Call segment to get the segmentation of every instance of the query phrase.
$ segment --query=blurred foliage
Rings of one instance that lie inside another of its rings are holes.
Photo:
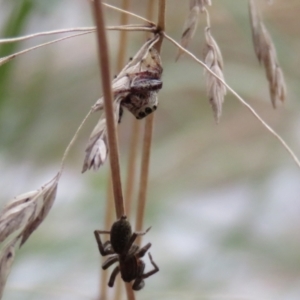
[[[25,28],[28,21],[31,13],[33,9],[33,0],[24,0],[15,3],[7,20],[5,24],[1,30],[1,35],[3,38],[8,37],[13,37],[22,35],[23,29]],[[0,110],[1,112],[1,107],[6,98],[5,96],[6,94],[7,81],[9,80],[10,70],[12,69],[13,63],[5,64],[1,67],[0,72]],[[7,44],[2,44],[0,48],[0,57],[3,57],[15,52],[18,48],[18,43],[9,43]]]

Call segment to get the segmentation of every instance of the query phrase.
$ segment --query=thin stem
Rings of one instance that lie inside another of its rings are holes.
[[[204,13],[205,11],[206,17],[207,27],[211,28],[209,27],[211,27],[210,23],[211,25],[210,20],[210,16],[208,11],[205,6],[203,9]]]
[[[118,147],[116,131],[116,127],[114,115],[113,102],[113,98],[111,88],[109,62],[109,55],[105,29],[103,11],[102,6],[102,2],[98,0],[93,1],[95,18],[96,23],[97,27],[97,34],[98,50],[99,62],[101,73],[101,78],[103,90],[104,103],[104,107],[106,116],[108,139],[110,163],[111,172],[113,187],[115,208],[116,212],[116,216],[118,220],[122,215],[125,215],[125,210],[124,206],[121,182],[119,159]]]
[[[138,202],[136,220],[136,231],[143,231],[143,224],[145,211],[146,201],[149,173],[150,157],[151,151],[152,137],[154,121],[154,114],[150,114],[145,121],[144,137],[143,141],[142,160],[141,165],[140,182],[138,196]],[[139,236],[136,244],[140,244],[141,239]]]
[[[142,156],[141,169],[139,189],[138,198],[138,203],[136,219],[136,231],[142,231],[143,227],[144,218],[146,203],[147,190],[148,186],[149,172],[150,158],[151,150],[152,138],[154,123],[154,114],[150,114],[145,121],[145,126],[143,143]],[[158,23],[157,27],[163,31],[165,27],[165,8],[166,4],[165,0],[160,0],[159,5],[158,19]],[[162,35],[160,39],[155,45],[155,47],[159,53],[160,52],[163,38],[163,36]],[[141,237],[138,237],[137,244],[140,245],[141,241]],[[149,5],[153,6],[155,1],[151,0],[151,2]],[[151,9],[148,10],[151,11]]]
[[[166,0],[160,0],[159,3],[158,23],[157,26],[158,29],[163,32],[165,29],[165,18],[166,4]],[[162,43],[163,41],[163,34],[160,39],[155,45],[156,50],[159,52],[160,52]]]
[[[121,299],[124,292],[123,290],[124,284],[121,278],[121,277],[118,276],[116,279],[115,284],[115,291],[114,300],[119,300]]]
[[[12,54],[2,58],[0,58],[0,65],[1,65],[9,61],[18,56],[26,53],[31,51],[42,47],[45,46],[62,41],[63,40],[86,34],[93,32],[94,31],[88,31],[82,33],[76,34],[69,36],[61,38],[45,43],[35,46],[19,52]]]
[[[106,203],[105,215],[104,230],[109,230],[111,226],[113,219],[113,194],[112,185],[111,174],[108,174],[107,196]],[[107,287],[108,272],[107,270],[103,271],[101,267],[101,275],[100,288],[99,299],[102,300],[107,300],[107,293],[108,285]],[[103,262],[107,259],[104,256],[102,260]]]
[[[94,27],[82,27],[78,28],[72,28],[64,29],[49,31],[41,32],[27,35],[19,37],[14,38],[10,38],[0,39],[0,43],[9,43],[21,41],[37,37],[63,33],[78,32],[82,32],[91,31],[89,32],[95,31],[96,28]]]
[[[136,176],[136,166],[137,158],[138,140],[140,129],[140,123],[137,119],[132,119],[132,125],[130,140],[129,146],[130,144],[128,159],[127,172],[126,177],[125,200],[125,205],[128,219],[130,219],[133,196],[134,185]],[[119,67],[121,68],[125,61],[125,53],[120,47],[119,51],[123,54],[122,58],[120,55],[118,62],[120,63]],[[129,0],[123,0],[122,10],[128,10],[129,6]],[[124,49],[127,49],[127,34],[124,38],[125,42],[123,41],[120,42],[120,46],[125,43]],[[127,18],[120,21],[124,22],[128,22],[128,16],[127,14],[123,13],[122,16],[127,16]]]
[[[130,145],[128,158],[128,162],[126,178],[126,186],[125,193],[126,209],[128,217],[128,219],[131,214],[131,210],[133,197],[134,184],[136,180],[136,169],[138,154],[138,145],[141,125],[141,121],[134,119],[132,121],[132,125],[130,141]]]
[[[126,10],[118,8],[118,7],[112,5],[106,4],[108,3],[103,3],[103,5],[114,10],[127,14],[144,21],[148,23],[153,26],[156,26],[154,25],[156,24],[151,21],[138,15]]]
[[[91,33],[95,31],[97,27],[82,27],[78,28],[73,28],[57,30],[42,32],[37,33],[23,36],[15,38],[8,38],[0,39],[0,44],[17,42],[30,39],[37,37],[50,35],[57,34],[75,32],[80,32]],[[130,25],[116,26],[108,26],[107,25],[106,30],[115,31],[142,31],[153,32],[156,28],[153,26],[146,25],[140,24],[128,24]]]
[[[127,49],[127,42],[128,44],[127,34],[125,31],[121,31],[120,34],[119,45],[118,52],[118,56],[117,63],[118,73],[122,68],[123,66],[125,61],[126,51],[123,50]],[[121,13],[120,25],[125,25],[128,23],[129,15],[125,13]],[[122,3],[122,9],[127,10],[129,9],[130,0],[123,0]]]
[[[132,287],[131,283],[125,282],[125,285],[127,297],[128,300],[135,300],[135,295],[133,290]]]
[[[164,37],[182,50],[195,60],[198,64],[202,65],[205,69],[218,79],[219,81],[223,83],[226,87],[242,104],[248,108],[248,109],[259,121],[272,135],[276,137],[283,146],[291,156],[294,161],[300,169],[300,162],[298,158],[292,150],[278,133],[275,132],[260,116],[247,102],[226,83],[223,79],[218,76],[213,72],[212,72],[210,68],[206,66],[206,64],[200,60],[193,54],[189,51],[184,48],[172,38],[169,36],[164,32],[163,33]]]
[[[127,53],[128,43],[128,33],[125,31],[121,31],[120,34],[117,62],[117,72],[121,71],[125,63]],[[116,300],[120,300],[122,295],[122,292],[124,288],[124,284],[120,277],[116,280],[115,289],[115,295],[114,299]],[[130,210],[130,209],[127,197],[128,181],[128,177],[127,179],[125,191],[125,203],[126,213],[129,220]],[[129,15],[125,13],[121,13],[120,18],[120,25],[126,26],[129,20]],[[123,0],[122,3],[122,9],[128,11],[129,9],[130,4],[130,0]],[[134,293],[133,295],[129,294],[128,295],[128,299],[134,300],[135,298]]]
[[[90,110],[83,120],[78,128],[75,133],[69,144],[66,149],[63,155],[63,157],[61,161],[61,164],[59,173],[59,177],[60,177],[63,171],[64,167],[65,161],[68,155],[70,150],[74,144],[77,139],[79,133],[87,120],[91,114],[92,112],[92,110]]]

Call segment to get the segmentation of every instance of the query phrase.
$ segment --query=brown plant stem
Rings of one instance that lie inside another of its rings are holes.
[[[126,52],[128,41],[127,34],[125,31],[121,31],[120,34],[119,44],[118,53],[117,66],[119,72],[122,68],[125,62]],[[121,13],[120,24],[121,25],[125,25],[128,23],[129,15],[125,13]],[[130,0],[123,0],[122,3],[122,9],[127,10],[129,10]]]
[[[154,114],[150,114],[145,121],[144,137],[143,141],[142,158],[140,174],[140,180],[138,196],[138,201],[136,217],[136,231],[142,231],[145,211],[146,201],[149,173],[150,158],[151,150],[152,138],[154,123]],[[141,239],[139,236],[136,243],[140,246]]]
[[[104,229],[108,230],[111,226],[113,219],[113,194],[111,176],[112,175],[108,174],[107,194],[106,205],[105,214]],[[101,266],[100,268],[101,272],[100,291],[99,296],[99,300],[107,300],[107,292],[108,288],[107,284],[108,278],[108,272],[107,270],[103,271]],[[103,262],[104,260],[104,256],[102,260]]]
[[[106,33],[103,14],[102,3],[100,0],[93,1],[95,19],[97,27],[97,38],[99,62],[101,73],[101,78],[103,90],[104,104],[104,108],[106,116],[107,127],[108,137],[109,153],[111,173],[115,207],[117,220],[123,215],[125,215],[125,210],[122,191],[120,169],[117,137],[116,130],[113,106],[113,98],[111,88],[109,62],[109,55],[106,37]]]
[[[136,169],[138,150],[138,146],[140,131],[141,123],[139,120],[133,119],[132,122],[129,153],[128,158],[128,163],[126,179],[125,200],[126,209],[128,217],[131,215],[132,207],[133,194],[134,188],[134,184],[136,180]]]
[[[148,185],[149,173],[150,158],[152,141],[153,130],[154,124],[154,114],[150,114],[146,119],[145,124],[142,155],[141,168],[139,189],[138,196],[138,202],[136,218],[136,231],[142,231],[146,204],[147,189]],[[165,18],[166,0],[160,0],[159,5],[158,18],[158,22],[157,27],[161,30],[165,30]],[[155,45],[155,47],[159,53],[160,52],[162,43],[163,36],[162,35],[160,39]],[[149,5],[149,11],[153,11],[154,0],[150,0]],[[141,241],[141,237],[138,237],[137,244],[140,245]],[[153,16],[148,16],[150,20]]]
[[[123,67],[125,63],[126,57],[126,51],[128,47],[128,33],[125,31],[121,31],[120,34],[117,62],[117,72],[119,72]],[[123,282],[119,276],[116,281],[116,285],[114,299],[116,300],[120,300],[122,295],[123,286]],[[126,213],[129,220],[130,210],[130,206],[128,202],[127,194],[128,186],[128,179],[130,180],[127,176],[126,180],[125,191],[125,203]],[[127,24],[129,19],[129,15],[123,12],[120,17],[120,25],[125,25]],[[128,11],[130,6],[130,0],[122,0],[122,9]],[[134,294],[132,295],[127,293],[127,298],[130,299],[135,299]],[[127,288],[131,288],[131,286]],[[125,286],[127,285],[126,283]]]

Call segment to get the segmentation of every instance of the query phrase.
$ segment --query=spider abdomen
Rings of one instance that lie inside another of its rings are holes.
[[[126,282],[130,282],[138,277],[142,275],[145,267],[145,265],[143,261],[139,260],[133,255],[125,259],[120,265],[120,270],[122,279]]]
[[[128,243],[132,234],[132,231],[130,223],[127,220],[126,216],[122,216],[118,221],[114,222],[111,229],[110,238],[111,243],[112,247],[117,254],[122,254]]]

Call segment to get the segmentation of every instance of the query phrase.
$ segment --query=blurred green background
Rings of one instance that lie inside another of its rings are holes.
[[[152,243],[151,252],[161,271],[147,280],[145,288],[137,294],[137,299],[271,299],[300,300],[300,171],[278,141],[229,93],[226,97],[220,124],[215,125],[209,103],[206,97],[203,69],[185,55],[176,64],[174,60],[177,50],[166,40],[162,51],[164,88],[159,95],[159,108],[156,113],[147,208],[145,226],[153,226],[143,241]],[[33,51],[0,67],[0,130],[1,206],[18,194],[39,188],[57,173],[63,152],[83,118],[101,94],[94,34],[71,39]],[[98,172],[81,173],[85,147],[90,133],[98,118],[95,113],[84,128],[68,159],[64,174],[60,182],[56,201],[48,217],[18,253],[2,299],[60,299],[67,300],[96,299],[98,291],[100,257],[92,233],[95,228],[103,229],[106,192],[107,164]],[[277,1],[271,6],[259,0],[265,23],[273,38],[288,87],[288,101],[274,111],[269,100],[268,87],[263,68],[259,66],[253,50],[246,0],[214,0],[210,8],[212,32],[222,51],[225,64],[225,77],[228,83],[257,110],[266,121],[279,132],[300,157],[300,108],[299,95],[300,61],[299,16],[300,4],[299,0]],[[0,26],[1,38],[19,36],[43,31],[93,25],[89,2],[84,0],[47,1],[43,0],[0,0]],[[188,9],[188,1],[168,0],[167,5],[167,33],[179,41]],[[120,145],[122,172],[126,172],[132,117],[127,111],[120,127]],[[59,37],[55,35],[0,46],[1,57]],[[190,47],[191,52],[202,58],[204,18],[201,14],[197,33]],[[130,33],[127,57],[134,55],[144,40],[144,33]],[[109,38],[111,52],[112,72],[116,71],[116,60],[119,34],[111,31]],[[132,11],[144,15],[146,1],[132,0]],[[119,14],[106,8],[108,25],[119,24]],[[120,0],[109,3],[120,6]],[[131,23],[140,23],[131,18]]]

